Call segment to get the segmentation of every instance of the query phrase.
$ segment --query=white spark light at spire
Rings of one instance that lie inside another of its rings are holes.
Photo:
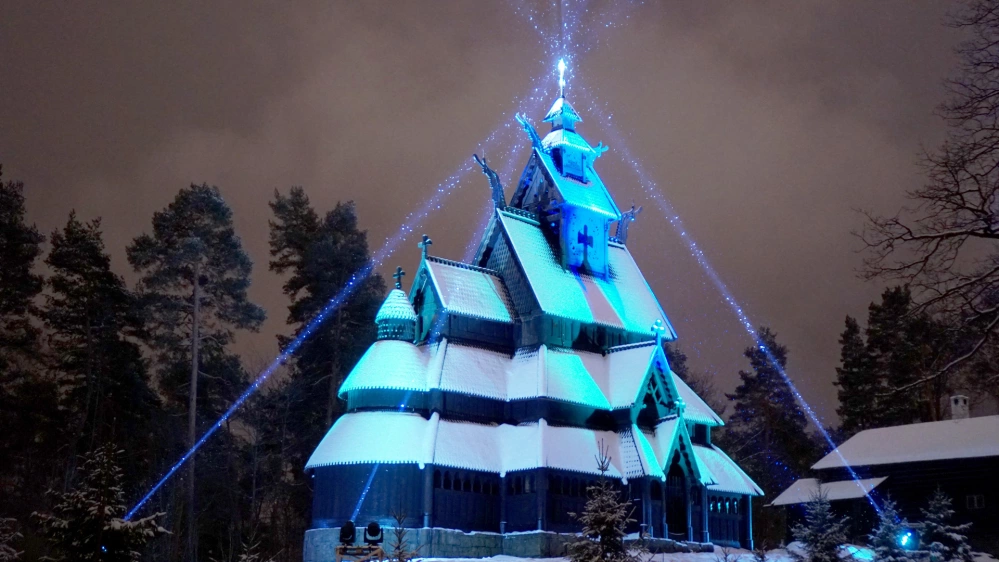
[[[566,84],[564,77],[564,74],[567,67],[564,59],[560,59],[558,63],[559,76],[560,96],[564,96],[564,88]]]

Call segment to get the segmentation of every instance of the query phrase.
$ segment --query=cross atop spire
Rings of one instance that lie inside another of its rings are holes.
[[[651,329],[655,336],[657,345],[661,347],[663,339],[666,334],[667,330],[665,323],[661,319],[657,319],[652,326]]]
[[[391,276],[396,279],[395,285],[396,289],[402,289],[402,277],[406,274],[401,266],[398,266],[395,273]]]
[[[429,248],[433,243],[431,239],[425,233],[422,237],[422,241],[418,243],[418,247],[422,248],[422,256],[425,260],[427,256]]]

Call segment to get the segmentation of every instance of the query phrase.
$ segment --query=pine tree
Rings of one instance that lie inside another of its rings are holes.
[[[13,562],[19,560],[22,552],[17,550],[16,545],[23,537],[21,533],[17,531],[17,521],[12,518],[0,518],[0,562]]]
[[[923,520],[921,527],[921,545],[930,552],[930,562],[971,562],[973,558],[970,546],[967,541],[966,532],[971,528],[971,523],[953,524],[951,520],[954,514],[951,498],[938,488],[929,500],[928,507],[922,510]]]
[[[149,445],[150,414],[158,405],[158,400],[150,387],[140,349],[133,337],[142,329],[134,297],[120,277],[111,271],[110,257],[105,250],[98,219],[88,223],[81,223],[72,212],[65,227],[51,235],[52,248],[46,260],[52,272],[48,282],[50,289],[43,315],[49,334],[49,343],[62,388],[61,404],[72,416],[68,423],[80,429],[70,433],[84,440],[87,449],[113,435],[123,435],[122,445],[132,453],[131,458],[141,462]],[[73,445],[70,452],[75,456],[78,452]]]
[[[611,460],[601,441],[597,463],[601,476],[595,484],[587,488],[588,499],[582,514],[569,513],[578,519],[583,527],[581,537],[568,545],[568,559],[572,562],[638,562],[641,558],[629,552],[624,544],[627,525],[634,521],[631,517],[634,509],[629,500],[621,500],[621,495],[606,476]]]
[[[225,347],[231,340],[235,329],[257,330],[264,318],[264,311],[247,298],[252,263],[234,230],[231,211],[216,187],[193,185],[181,190],[170,205],[153,215],[153,233],[138,236],[127,249],[129,262],[137,272],[142,273],[139,289],[148,313],[147,321],[166,381],[179,383],[167,385],[167,389],[184,387],[175,378],[180,364],[188,364],[188,446],[193,446],[197,437],[197,414],[199,374],[210,367],[205,358],[227,363]],[[197,540],[195,528],[195,465],[193,456],[187,463],[187,561],[197,561]]]
[[[336,394],[344,377],[375,338],[374,316],[384,297],[385,287],[381,275],[373,274],[358,286],[351,296],[302,344],[295,356],[289,379],[261,402],[266,422],[261,424],[262,455],[275,459],[267,464],[281,488],[271,525],[289,552],[301,547],[301,536],[308,524],[306,517],[312,501],[307,478],[301,468],[340,412],[341,405]],[[370,260],[365,232],[358,229],[354,206],[350,203],[338,203],[334,209],[322,217],[314,210],[302,187],[293,187],[286,195],[276,191],[270,206],[274,215],[270,223],[270,270],[287,276],[283,288],[290,301],[287,321],[297,338],[311,319],[345,287],[351,275],[367,266]],[[279,344],[283,349],[293,338],[279,337]],[[295,467],[289,474],[285,466]]]
[[[157,521],[165,514],[157,513],[138,520],[126,521],[123,517],[126,511],[124,490],[121,485],[123,474],[116,461],[118,453],[112,445],[105,445],[97,448],[85,457],[82,468],[82,479],[75,489],[64,493],[50,491],[49,495],[54,504],[52,513],[34,513],[33,517],[54,549],[68,560],[76,562],[96,561],[107,562],[126,562],[139,561],[147,541],[169,532]]]
[[[365,231],[359,230],[353,202],[340,203],[320,221],[301,187],[295,187],[285,196],[277,192],[270,205],[275,216],[271,223],[271,270],[290,274],[283,288],[291,300],[287,323],[295,327],[295,337],[324,308],[331,299],[345,288],[352,275],[366,267],[370,260]],[[336,393],[346,373],[375,339],[374,317],[386,291],[381,275],[371,274],[353,293],[298,350],[295,361],[295,385],[309,389],[302,393],[303,410],[318,418],[303,420],[301,428],[312,433],[309,438],[317,443],[338,415],[340,406]],[[291,338],[283,338],[281,344],[283,348]],[[316,392],[316,388],[324,388],[325,394]]]
[[[839,516],[833,513],[828,497],[820,491],[815,492],[809,502],[805,504],[805,522],[797,525],[793,528],[792,533],[796,541],[802,543],[805,554],[802,558],[799,554],[793,556],[810,562],[839,562],[839,547],[847,542],[846,534],[848,521],[847,517]]]
[[[841,428],[846,439],[861,430],[877,427],[875,420],[878,415],[876,400],[877,394],[880,390],[872,368],[872,361],[858,323],[854,318],[846,316],[845,328],[840,337],[841,354],[840,367],[837,367],[837,379],[834,384],[839,387],[838,393],[840,405],[837,410],[842,422]]]
[[[888,497],[881,505],[881,509],[878,515],[878,525],[869,537],[869,543],[874,552],[873,562],[914,562],[909,553],[910,552],[900,546],[899,541],[900,536],[908,529],[909,524],[905,519],[900,517],[897,511],[895,502]]]
[[[870,422],[880,427],[941,419],[940,403],[945,394],[945,380],[939,380],[936,385],[921,385],[916,382],[932,372],[941,352],[946,346],[941,336],[945,331],[939,328],[928,315],[914,312],[910,291],[907,287],[892,287],[883,292],[881,303],[870,303],[867,333],[867,347],[876,380],[877,406],[874,410],[878,417]]]

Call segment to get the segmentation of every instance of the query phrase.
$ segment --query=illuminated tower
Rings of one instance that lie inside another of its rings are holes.
[[[430,239],[424,239],[422,257],[407,296],[398,282],[378,314],[379,337],[350,373],[338,392],[348,410],[329,431],[306,464],[315,481],[312,529],[306,533],[306,561],[332,560],[340,526],[349,521],[395,526],[393,514],[405,514],[405,524],[422,545],[421,556],[562,555],[563,533],[577,532],[580,526],[568,513],[583,511],[587,486],[600,476],[594,456],[605,446],[612,458],[608,475],[635,504],[633,532],[644,529],[648,536],[751,547],[751,497],[763,493],[727,455],[711,443],[711,429],[724,423],[670,368],[662,346],[677,336],[623,240],[609,236],[612,223],[635,220],[635,210],[623,216],[593,166],[606,147],[590,145],[575,129],[582,119],[561,94],[543,120],[553,127],[543,140],[525,118],[517,116],[532,141],[530,157],[507,205],[496,173],[480,162],[493,184],[495,209],[471,264],[430,255]]]

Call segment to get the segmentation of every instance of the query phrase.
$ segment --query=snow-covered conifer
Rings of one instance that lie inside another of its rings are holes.
[[[899,543],[900,536],[905,532],[909,524],[905,519],[899,517],[894,501],[887,497],[881,506],[878,525],[869,537],[870,545],[874,552],[874,562],[913,562],[908,552]]]
[[[142,549],[149,540],[169,532],[157,522],[164,514],[158,513],[137,520],[125,520],[124,490],[121,485],[123,474],[116,461],[117,452],[113,446],[106,445],[97,448],[84,458],[81,481],[73,490],[63,493],[50,490],[48,494],[54,504],[52,513],[34,513],[33,517],[57,553],[72,561],[132,562],[140,560]]]
[[[818,489],[805,506],[805,523],[796,525],[792,531],[796,541],[802,543],[804,554],[794,556],[812,562],[839,562],[838,549],[847,542],[846,531],[848,518],[844,516],[839,516],[833,513],[828,497]]]
[[[12,518],[0,518],[0,562],[12,562],[20,559],[21,552],[16,549],[15,544],[23,537],[17,530],[17,521]]]
[[[571,562],[638,562],[639,557],[628,552],[624,544],[627,524],[634,521],[631,517],[633,509],[630,501],[622,500],[618,491],[606,476],[611,460],[601,441],[599,455],[597,461],[601,475],[597,483],[587,488],[588,498],[582,514],[569,514],[578,519],[583,526],[582,535],[579,539],[568,545],[568,557]]]
[[[923,548],[930,551],[930,562],[971,562],[973,558],[966,534],[972,523],[952,524],[951,519],[954,515],[951,498],[938,488],[931,497],[927,508],[921,510],[924,518],[921,527],[921,543]]]

